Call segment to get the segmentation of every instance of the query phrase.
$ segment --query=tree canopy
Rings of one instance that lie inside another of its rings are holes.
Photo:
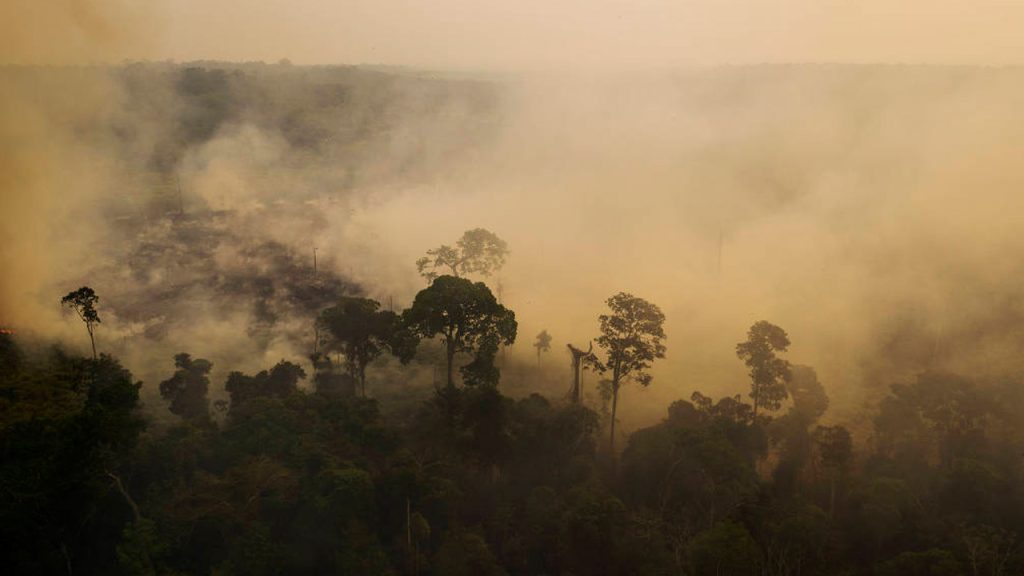
[[[454,246],[444,245],[434,249],[427,250],[426,256],[417,260],[416,265],[420,274],[430,282],[439,277],[439,271],[446,272],[453,276],[460,277],[476,274],[486,277],[500,270],[503,266],[509,253],[506,242],[492,232],[482,228],[476,228],[465,232]]]
[[[379,302],[367,298],[343,297],[337,304],[324,310],[318,318],[318,323],[329,335],[328,350],[334,350],[343,354],[348,374],[359,382],[361,394],[365,396],[366,367],[388,350],[407,363],[415,352],[416,343],[410,332],[405,330],[398,314],[380,308]]]
[[[748,367],[751,380],[751,389],[750,396],[754,402],[754,415],[756,416],[760,408],[772,411],[778,410],[784,400],[788,398],[787,385],[791,377],[790,362],[777,356],[777,352],[785,352],[790,344],[788,336],[783,329],[766,321],[757,321],[748,331],[747,340],[736,345],[736,354]]]
[[[546,352],[550,350],[552,338],[548,333],[546,329],[545,329],[538,333],[533,345],[537,352],[538,363],[539,365],[541,354],[542,352]]]
[[[209,380],[208,375],[212,368],[212,363],[204,359],[193,359],[188,353],[179,353],[174,358],[176,370],[172,377],[160,383],[159,390],[162,397],[169,402],[169,408],[172,413],[187,418],[200,418],[209,416],[209,403],[208,396]]]
[[[498,375],[492,364],[499,345],[511,345],[516,339],[517,325],[514,313],[498,303],[488,287],[480,282],[474,282],[453,276],[444,275],[436,278],[431,285],[418,293],[411,307],[403,313],[403,320],[412,333],[422,338],[440,337],[445,345],[447,368],[446,384],[449,388],[454,387],[453,366],[455,355],[459,353],[475,353],[475,358],[466,368],[470,383],[486,382],[496,384]]]
[[[653,379],[648,370],[655,359],[664,358],[666,350],[663,341],[666,337],[663,326],[665,317],[659,307],[643,299],[627,293],[619,293],[607,299],[606,303],[610,309],[610,314],[599,315],[600,334],[596,341],[604,357],[592,357],[591,362],[600,373],[611,373],[612,410],[610,428],[612,450],[614,450],[615,424],[619,390],[623,383],[634,380],[643,386],[649,386]]]
[[[99,298],[91,287],[84,286],[68,293],[61,300],[62,306],[74,310],[85,325],[89,336],[94,360],[97,356],[94,331],[96,326],[101,323],[100,317],[95,307],[99,300]]]

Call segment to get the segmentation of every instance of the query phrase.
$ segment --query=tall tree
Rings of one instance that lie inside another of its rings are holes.
[[[480,282],[474,283],[462,278],[445,275],[436,278],[430,286],[418,293],[411,307],[403,312],[403,320],[411,333],[420,338],[441,337],[445,346],[447,366],[447,388],[454,389],[453,366],[455,354],[464,352],[477,353],[471,368],[467,367],[474,376],[487,373],[496,380],[496,371],[493,367],[493,357],[498,345],[510,345],[516,340],[517,324],[514,313],[498,303],[488,287]]]
[[[790,344],[787,334],[783,329],[766,321],[758,321],[749,329],[746,341],[736,344],[736,354],[748,367],[751,380],[751,389],[750,396],[753,400],[755,418],[759,408],[775,411],[779,409],[783,400],[788,397],[786,385],[791,380],[791,371],[789,362],[777,356],[777,352],[785,352]]]
[[[419,273],[430,282],[437,278],[439,269],[447,272],[456,277],[462,277],[471,274],[479,274],[486,277],[502,268],[509,253],[506,242],[492,232],[482,228],[477,228],[465,232],[454,247],[445,245],[427,251],[426,255],[415,262]]]
[[[361,393],[365,398],[366,367],[385,351],[390,351],[407,363],[411,358],[415,348],[415,343],[410,341],[408,332],[403,332],[401,318],[393,312],[379,309],[380,305],[377,301],[365,298],[343,297],[337,304],[323,311],[318,320],[318,325],[330,335],[333,342],[333,348],[344,356],[346,368],[350,376],[358,381]]]
[[[618,293],[606,301],[612,313],[599,315],[601,336],[597,338],[597,343],[604,353],[604,359],[595,357],[591,362],[600,373],[611,372],[611,388],[612,404],[610,430],[610,449],[613,458],[618,395],[621,385],[631,379],[645,387],[651,384],[653,378],[647,371],[655,359],[664,358],[666,349],[662,342],[666,337],[663,327],[665,316],[657,305],[627,293]]]
[[[161,396],[170,402],[169,410],[173,413],[187,419],[194,419],[209,416],[208,390],[209,386],[209,380],[208,375],[212,368],[212,363],[204,359],[193,359],[188,353],[179,353],[174,358],[176,370],[172,377],[160,383],[159,388]]]
[[[537,351],[537,357],[538,365],[540,365],[541,353],[549,351],[552,339],[545,328],[536,337],[535,343],[533,345]]]
[[[97,354],[94,335],[95,327],[102,322],[94,306],[98,303],[99,298],[92,288],[86,286],[80,288],[65,295],[61,300],[62,306],[69,308],[75,311],[86,326],[89,335],[92,348],[93,360],[97,360]]]

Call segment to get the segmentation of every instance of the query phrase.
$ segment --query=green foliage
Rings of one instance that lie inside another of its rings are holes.
[[[507,573],[498,565],[493,553],[489,549],[486,542],[481,536],[468,532],[447,533],[434,559],[434,567],[437,573],[453,576],[502,576]]]
[[[146,434],[138,410],[140,384],[110,355],[85,360],[54,349],[47,355],[23,351],[9,334],[0,334],[0,547],[14,573],[241,574],[539,574],[664,575],[738,574],[877,575],[1017,574],[1024,570],[1017,534],[1024,530],[1024,461],[1019,457],[1024,397],[1014,383],[977,381],[953,374],[927,373],[890,387],[876,402],[875,418],[856,427],[822,420],[830,401],[813,368],[789,365],[773,355],[789,344],[780,328],[761,326],[738,349],[756,377],[765,362],[773,375],[771,386],[783,386],[793,404],[782,417],[762,418],[738,395],[713,399],[699,392],[670,404],[664,421],[634,432],[615,466],[597,450],[600,415],[582,405],[550,400],[539,394],[508,398],[497,387],[496,351],[515,340],[516,320],[481,283],[441,275],[400,318],[366,299],[344,298],[320,320],[348,361],[343,374],[326,353],[312,356],[316,393],[298,388],[305,370],[286,360],[253,376],[232,372],[224,385],[232,404],[220,423],[207,418],[210,362],[179,353],[174,375],[158,386],[171,411],[184,417]],[[376,402],[350,394],[354,372],[390,350],[398,333],[408,342],[438,336],[449,355],[473,354],[460,369],[466,386],[446,386],[421,403],[382,415]],[[614,414],[617,386],[631,378],[648,385],[652,361],[664,356],[663,314],[652,304],[621,293],[608,301],[612,311],[601,317],[601,357],[587,360],[613,377],[604,381]]]
[[[268,371],[264,370],[251,377],[239,372],[230,372],[225,387],[231,398],[232,410],[255,398],[284,398],[296,391],[298,381],[306,377],[305,371],[299,366],[290,362],[283,360]]]
[[[348,374],[359,382],[362,395],[365,396],[366,367],[385,351],[389,351],[406,364],[414,355],[417,342],[411,332],[404,330],[400,317],[393,312],[379,310],[380,304],[373,300],[364,298],[344,297],[336,305],[326,309],[320,315],[318,323],[330,336],[327,350],[340,352],[344,357]]]
[[[841,469],[849,464],[852,454],[852,440],[848,431],[842,426],[818,426],[814,432],[814,437],[823,466],[833,469]]]
[[[149,576],[156,573],[153,557],[161,555],[165,549],[165,545],[159,538],[158,529],[153,521],[141,518],[126,525],[123,532],[121,541],[117,546],[117,554],[120,567],[124,574],[135,576]]]
[[[140,384],[113,358],[101,354],[96,360],[73,357],[55,349],[49,356],[25,358],[21,353],[12,356],[24,358],[15,364],[0,367],[0,463],[0,548],[10,573],[65,573],[68,565],[80,573],[113,573],[118,563],[116,547],[131,511],[122,498],[112,487],[110,473],[126,466],[144,425],[137,411]]]
[[[953,554],[948,551],[939,549],[932,549],[922,552],[906,551],[896,557],[881,564],[876,572],[881,576],[957,576],[964,573],[962,567]]]
[[[723,521],[697,535],[691,544],[689,551],[694,576],[734,576],[758,574],[761,560],[761,553],[747,529],[740,524],[730,521]]]
[[[668,521],[693,523],[708,528],[718,519],[726,517],[755,495],[759,486],[754,464],[761,455],[761,446],[757,439],[761,432],[749,418],[737,418],[727,406],[732,399],[724,399],[715,407],[699,409],[690,403],[681,401],[673,404],[669,411],[669,418],[661,424],[634,432],[622,457],[623,492],[630,503],[655,512],[658,517]]]

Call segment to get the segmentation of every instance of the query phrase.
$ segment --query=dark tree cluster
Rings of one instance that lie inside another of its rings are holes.
[[[158,388],[174,419],[168,424],[146,423],[139,400],[140,383],[107,353],[81,358],[57,348],[43,349],[0,332],[0,546],[9,574],[95,574],[635,575],[782,576],[1012,575],[1024,573],[1024,447],[1024,386],[1015,378],[991,381],[932,371],[893,383],[865,405],[866,418],[849,426],[830,418],[828,394],[815,369],[782,358],[792,344],[786,330],[766,321],[756,321],[734,351],[749,371],[749,393],[715,398],[698,391],[669,405],[662,421],[616,440],[619,393],[627,382],[650,386],[654,361],[666,356],[665,316],[657,305],[627,293],[615,294],[597,319],[598,335],[586,351],[572,345],[572,394],[507,396],[500,388],[499,348],[515,343],[518,321],[482,282],[440,274],[399,314],[368,298],[342,297],[320,311],[312,374],[287,359],[253,375],[231,370],[215,413],[210,412],[212,362],[184,352],[174,356],[174,371]],[[404,367],[432,344],[445,370],[444,380],[424,397],[393,398],[389,407],[372,396],[384,384],[406,386]],[[62,300],[79,313],[92,342],[99,317],[95,292],[84,287]],[[597,371],[610,411],[582,400],[580,370]],[[546,329],[534,342],[538,355],[551,347]]]

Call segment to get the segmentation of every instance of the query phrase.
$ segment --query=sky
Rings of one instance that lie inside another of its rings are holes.
[[[6,0],[0,8],[0,30],[7,39],[1,60],[11,63],[73,63],[143,59],[184,61],[202,59],[277,61],[285,57],[299,64],[381,64],[454,69],[519,70],[614,68],[655,68],[791,62],[805,62],[1017,65],[1024,59],[1024,2],[1017,0],[525,0],[155,0],[142,3],[125,0]]]

